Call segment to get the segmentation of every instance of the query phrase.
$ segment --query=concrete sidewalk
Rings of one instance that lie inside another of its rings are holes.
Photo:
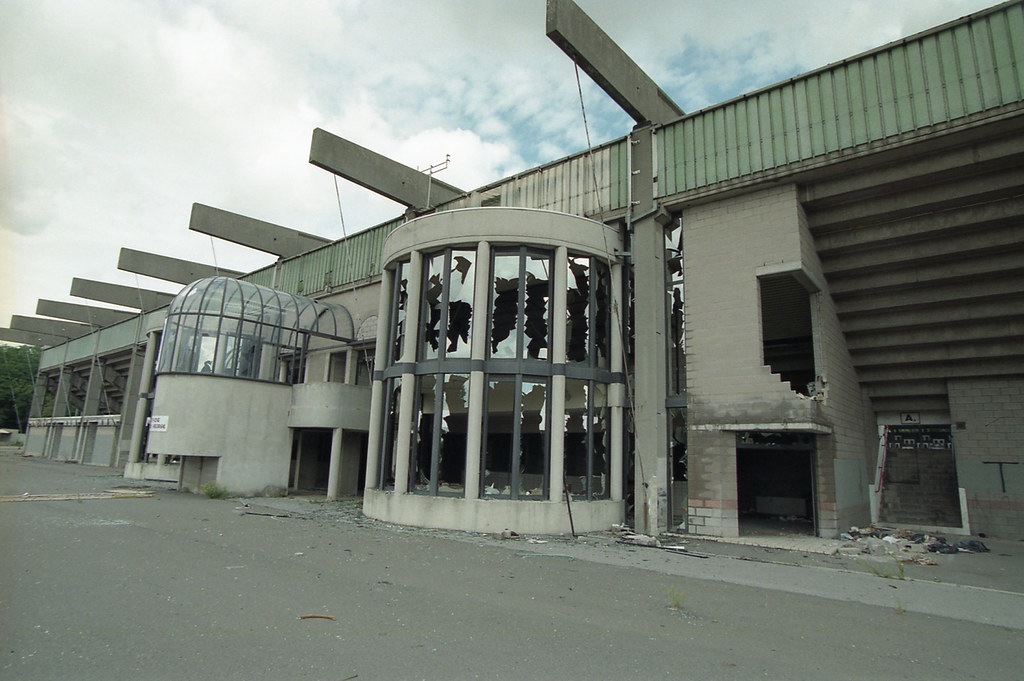
[[[750,536],[731,539],[670,535],[659,538],[663,546],[685,546],[690,555],[659,548],[622,543],[624,533],[616,531],[591,533],[574,538],[563,535],[499,536],[391,525],[362,516],[359,499],[352,498],[330,503],[317,496],[238,500],[238,512],[271,513],[318,518],[325,522],[356,523],[388,531],[436,536],[511,550],[520,555],[551,559],[581,560],[615,566],[640,568],[664,574],[736,584],[893,609],[1024,630],[1024,542],[984,539],[989,553],[927,554],[937,565],[901,564],[897,555],[842,555],[835,550],[855,542],[804,536]],[[949,536],[950,543],[962,538]]]

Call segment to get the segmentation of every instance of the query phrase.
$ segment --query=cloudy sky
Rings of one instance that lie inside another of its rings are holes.
[[[121,246],[247,271],[269,264],[273,257],[188,231],[191,203],[198,202],[334,239],[343,236],[333,175],[307,164],[312,131],[317,126],[419,169],[452,157],[440,179],[468,190],[585,148],[586,141],[573,65],[545,35],[545,0],[43,0],[0,0],[0,326],[8,326],[11,314],[33,315],[38,298],[88,303],[68,295],[73,276],[174,292],[175,286],[115,269]],[[987,7],[993,0],[576,0],[685,111],[693,111]],[[342,216],[348,234],[400,215],[401,206],[340,180]],[[627,134],[632,122],[583,75],[583,89],[592,139],[597,143]]]

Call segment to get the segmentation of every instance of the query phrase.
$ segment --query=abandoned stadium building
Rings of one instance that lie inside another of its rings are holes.
[[[71,294],[138,309],[137,313],[40,301],[38,313],[55,319],[16,318],[1,338],[45,345],[25,447],[27,454],[123,468],[127,478],[172,480],[193,491],[211,482],[245,496],[321,489],[329,499],[362,493],[365,514],[397,523],[478,531],[569,532],[570,514],[578,532],[626,522],[651,535],[669,528],[731,537],[781,522],[824,537],[873,522],[1019,536],[1024,527],[1024,218],[1024,5],[1010,2],[694,113],[683,113],[568,0],[548,0],[548,35],[637,120],[628,136],[471,191],[452,187],[319,129],[313,132],[310,162],[404,204],[405,215],[335,242],[197,204],[189,228],[278,255],[274,265],[246,274],[122,249],[120,267],[184,285],[175,297],[76,278]]]

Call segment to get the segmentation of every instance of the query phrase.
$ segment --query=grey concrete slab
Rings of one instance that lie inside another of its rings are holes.
[[[462,196],[466,192],[426,174],[397,162],[350,141],[318,128],[313,131],[309,162],[385,197],[414,209],[426,209]]]
[[[113,304],[145,311],[154,310],[169,304],[175,295],[158,291],[80,278],[75,277],[72,281],[70,292],[72,296]]]
[[[84,323],[96,327],[103,327],[113,325],[134,317],[134,313],[107,308],[49,300],[39,299],[37,303],[36,314],[49,317]]]
[[[571,0],[547,0],[546,35],[638,123],[664,123],[681,117],[684,113],[610,37]]]
[[[201,204],[194,203],[191,214],[189,229],[257,250],[282,257],[296,256],[330,243],[329,239]]]
[[[206,277],[221,276],[236,278],[245,274],[242,272],[196,262],[125,248],[121,248],[119,257],[118,269],[185,285]]]

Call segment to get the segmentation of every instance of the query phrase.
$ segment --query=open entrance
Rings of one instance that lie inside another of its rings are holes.
[[[289,485],[289,490],[297,492],[326,492],[328,484],[332,435],[332,429],[295,429],[293,437],[293,441]]]
[[[937,527],[960,527],[962,522],[951,429],[949,425],[927,425],[923,426],[888,426],[886,432],[881,491],[880,520],[887,523]]]
[[[742,432],[737,437],[737,485],[740,535],[816,534],[816,524],[814,478],[814,435],[800,433],[755,432]]]

